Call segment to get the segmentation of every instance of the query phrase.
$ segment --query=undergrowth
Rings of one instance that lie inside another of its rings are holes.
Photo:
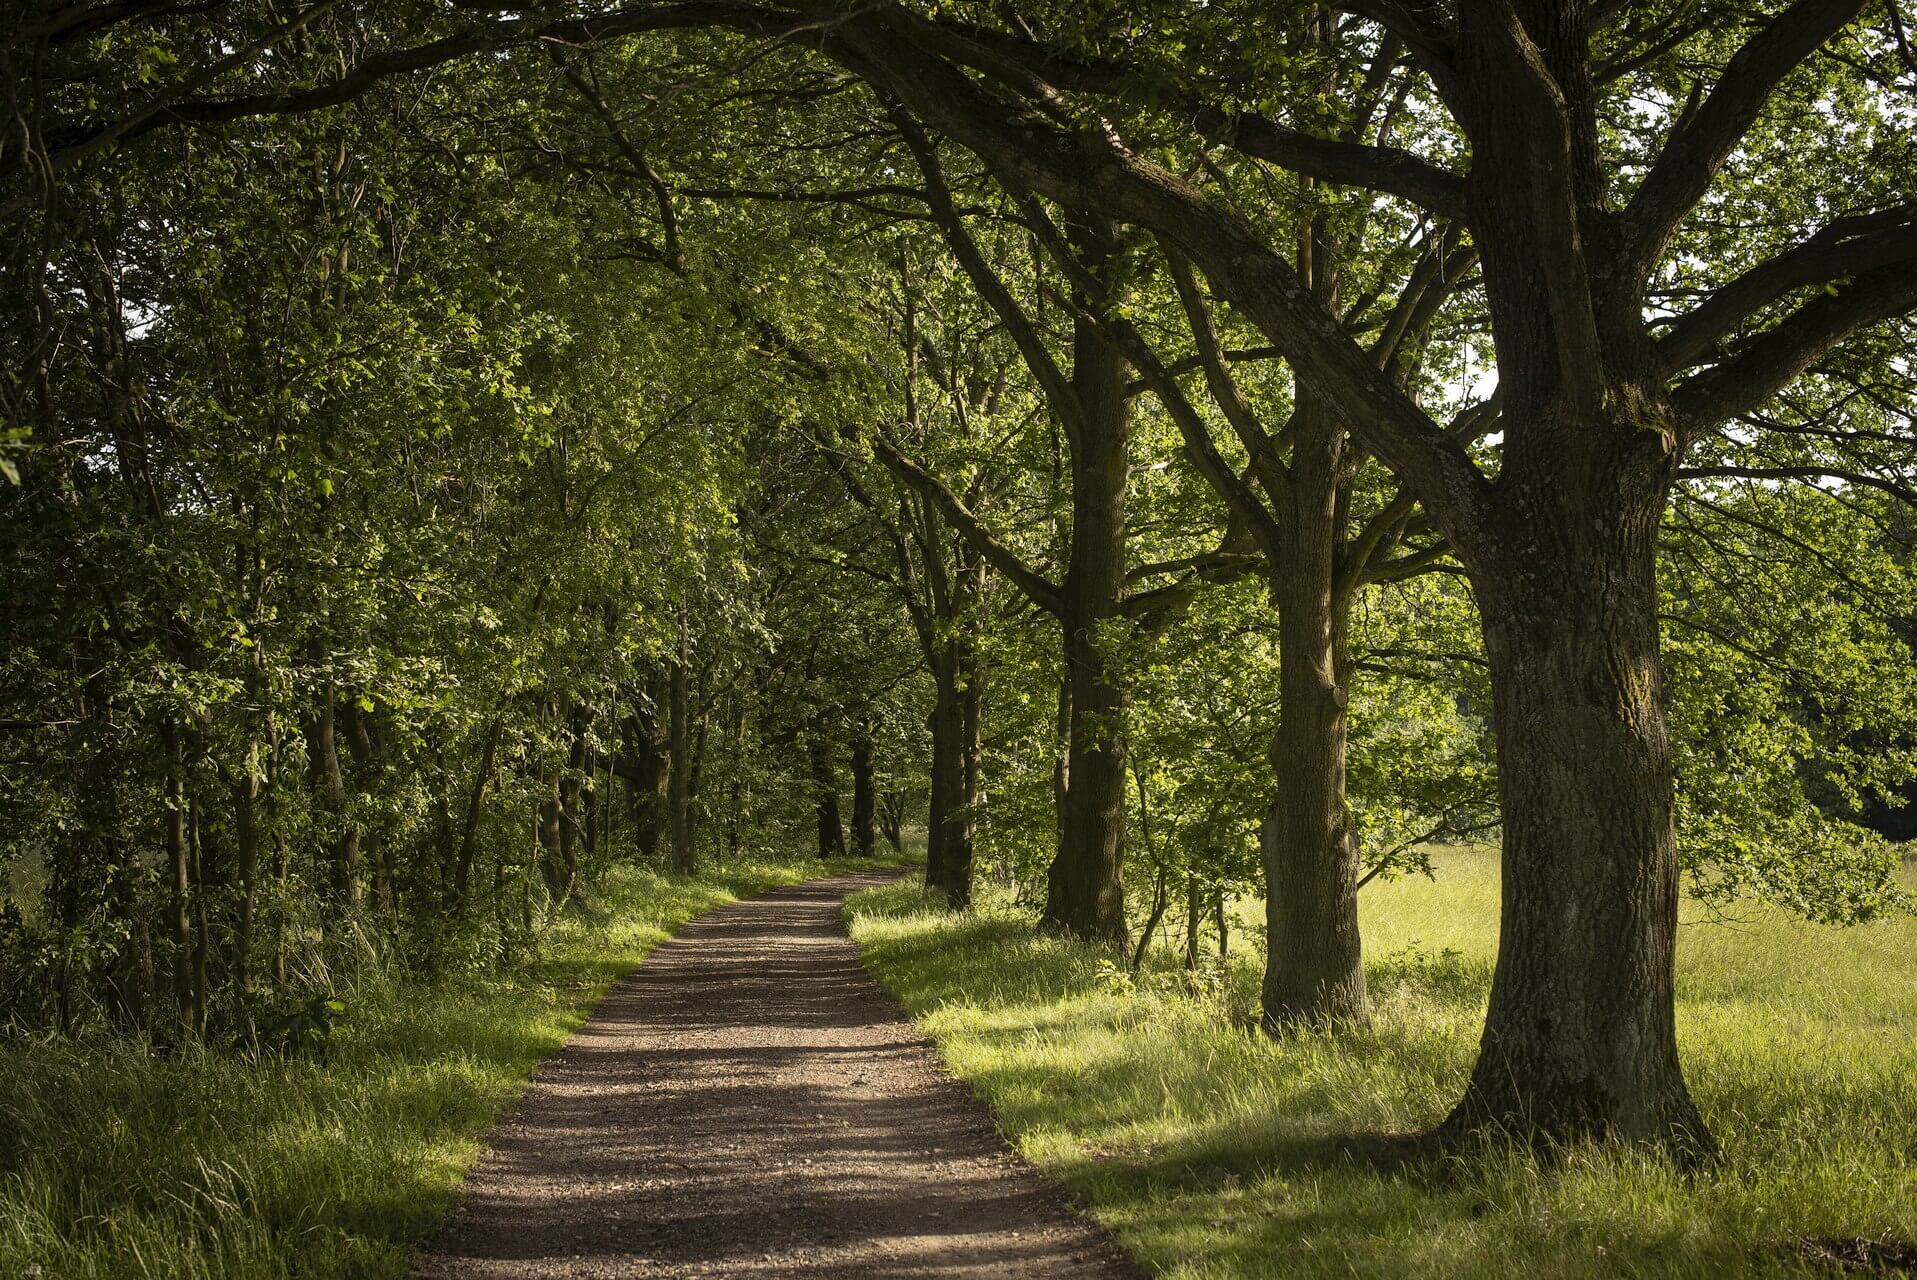
[[[578,1027],[606,988],[684,920],[733,899],[821,874],[820,862],[747,862],[686,880],[628,867],[611,870],[592,893],[592,910],[552,925],[536,953],[507,973],[408,983],[370,975],[342,992],[321,1044],[300,1052],[251,1054],[209,1049],[158,1057],[139,1044],[108,1039],[0,1044],[0,1275],[8,1280],[57,1277],[254,1278],[399,1277],[452,1198],[491,1125],[538,1065]]]

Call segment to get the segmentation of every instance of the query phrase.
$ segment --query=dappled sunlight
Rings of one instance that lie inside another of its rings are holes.
[[[1680,932],[1679,1036],[1693,1090],[1727,1149],[1719,1170],[1690,1178],[1644,1152],[1600,1148],[1571,1151],[1551,1165],[1505,1150],[1439,1162],[1403,1139],[1440,1121],[1461,1091],[1475,1054],[1496,947],[1497,866],[1492,850],[1440,851],[1436,876],[1369,887],[1363,905],[1375,1021],[1367,1030],[1268,1036],[1243,1029],[1256,989],[1256,962],[1240,955],[1223,995],[1187,996],[1167,952],[1127,981],[1092,950],[1034,936],[1027,918],[993,901],[962,917],[938,911],[905,886],[869,892],[847,907],[868,964],[924,1022],[945,1061],[980,1092],[1025,1154],[1079,1191],[1138,1254],[1170,1276],[1215,1278],[1260,1275],[1679,1275],[1791,1265],[1775,1244],[1799,1236],[1876,1239],[1917,1235],[1917,1089],[1917,919],[1891,918],[1849,928],[1803,924],[1771,909],[1732,924],[1701,921]]]

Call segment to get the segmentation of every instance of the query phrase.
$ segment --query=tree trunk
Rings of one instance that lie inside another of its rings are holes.
[[[334,892],[338,900],[353,908],[359,904],[359,833],[348,818],[346,793],[337,750],[336,731],[337,684],[329,678],[317,709],[309,721],[308,736],[309,754],[318,806],[328,819],[331,838],[328,849]]]
[[[875,853],[876,837],[876,789],[871,730],[869,725],[860,724],[852,746],[851,767],[853,786],[853,849],[858,857],[869,858]]]
[[[1339,506],[1342,429],[1328,415],[1302,406],[1294,415],[1293,496],[1283,532],[1286,558],[1272,565],[1272,595],[1280,616],[1280,720],[1269,755],[1277,786],[1261,834],[1267,898],[1267,964],[1262,993],[1263,1021],[1268,1030],[1289,1025],[1367,1021],[1368,1006],[1357,913],[1360,844],[1346,799],[1347,694],[1350,666],[1346,648],[1347,603],[1333,587],[1340,536]]]
[[[1124,945],[1127,935],[1121,880],[1126,782],[1124,728],[1126,693],[1122,669],[1120,604],[1125,590],[1125,503],[1129,466],[1127,365],[1088,322],[1075,324],[1073,387],[1083,411],[1080,438],[1072,440],[1072,545],[1064,602],[1064,659],[1071,700],[1065,807],[1059,847],[1049,874],[1043,925],[1085,940]],[[1101,267],[1096,247],[1086,255],[1093,271]]]
[[[670,868],[676,874],[689,875],[696,869],[691,806],[693,744],[690,721],[688,670],[683,660],[671,662],[668,677],[668,740],[669,774],[667,803],[670,838]]]
[[[535,822],[535,838],[540,850],[539,868],[542,880],[553,904],[564,902],[567,887],[562,854],[563,809],[560,772],[549,767],[541,776]]]
[[[167,755],[167,800],[164,838],[168,860],[170,897],[168,911],[173,954],[172,973],[176,1026],[182,1044],[194,1037],[192,966],[193,936],[189,911],[190,879],[184,753],[178,729],[170,724],[163,730]]]
[[[628,739],[631,762],[628,778],[630,808],[638,853],[647,860],[656,857],[669,824],[670,730],[670,677],[660,672],[648,684],[648,705],[637,706],[629,722]]]
[[[495,715],[487,730],[480,762],[468,794],[460,846],[456,864],[454,883],[454,898],[462,915],[467,907],[471,875],[476,854],[478,829],[485,788],[494,771],[497,752],[505,718],[502,713]]]
[[[1653,1141],[1696,1155],[1713,1147],[1680,1071],[1674,1027],[1673,965],[1678,899],[1671,770],[1662,703],[1655,556],[1665,487],[1656,473],[1628,456],[1600,472],[1585,504],[1554,503],[1549,523],[1515,497],[1492,556],[1467,555],[1483,618],[1498,744],[1504,829],[1500,946],[1479,1059],[1463,1099],[1443,1128],[1447,1137],[1484,1129],[1510,1129],[1542,1142],[1601,1136]]]
[[[949,640],[934,654],[934,705],[929,722],[932,741],[928,826],[926,883],[930,889],[944,894],[949,905],[961,910],[969,894],[969,884],[962,885],[956,869],[961,861],[969,866],[969,848],[961,854],[960,846],[965,838],[963,712],[956,645]]]
[[[811,731],[809,751],[814,790],[818,857],[825,858],[845,855],[846,847],[837,791],[837,780],[832,765],[830,745],[821,726],[816,723]]]
[[[233,986],[243,1000],[250,986],[252,939],[257,902],[257,876],[260,842],[258,814],[261,786],[257,743],[250,745],[242,774],[235,778],[231,787],[234,811],[236,871],[239,892],[232,945]]]

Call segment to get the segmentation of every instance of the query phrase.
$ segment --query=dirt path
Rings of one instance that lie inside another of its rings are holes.
[[[887,872],[822,879],[719,909],[689,924],[608,994],[589,1023],[543,1068],[466,1182],[463,1202],[448,1218],[419,1272],[426,1277],[682,1276],[1039,1277],[1079,1280],[1140,1275],[1103,1234],[1008,1149],[979,1102],[940,1070],[921,1035],[863,968],[839,921],[846,894],[887,880]]]

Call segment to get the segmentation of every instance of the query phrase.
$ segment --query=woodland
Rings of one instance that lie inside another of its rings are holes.
[[[1284,1063],[1324,1064],[1355,1097],[1416,1097],[1388,1115],[1305,1088],[1313,1142],[1397,1129],[1424,1159],[1494,1181],[1493,1224],[1586,1212],[1561,1180],[1588,1158],[1657,1204],[1703,1204],[1714,1177],[1784,1188],[1734,1226],[1660,1235],[1639,1268],[1813,1266],[1823,1255],[1860,1270],[1917,1263],[1917,55],[1902,0],[597,0],[15,1],[0,27],[0,1012],[0,1251],[56,1274],[382,1274],[433,1222],[496,1108],[650,940],[724,897],[855,863],[923,866],[849,912],[869,959],[1029,1153],[1094,1207],[1187,1194],[1074,1129],[1072,1068],[993,1058],[1076,999],[1105,1035],[1167,1019],[1119,1055],[1158,1063],[1153,1107],[1277,1109]],[[1252,1247],[1215,1205],[1202,1241],[1113,1208],[1119,1237],[1159,1272],[1195,1276],[1414,1268],[1416,1252],[1298,1261],[1294,1235]],[[432,1155],[402,1175],[378,1163],[404,1081],[456,1042],[478,1063],[437,1082]],[[215,1153],[283,1106],[301,1111],[311,1187]],[[1679,959],[1746,932],[1772,967],[1735,1025],[1708,1022],[1757,951],[1699,978]],[[1254,1126],[1217,1164],[1255,1188],[1291,1159]],[[1692,1084],[1688,1061],[1745,1054],[1760,1095]],[[329,1207],[415,1176],[431,1190],[348,1220]],[[1426,1061],[1408,990],[1449,1010]],[[1594,1274],[1608,1269],[1595,1226],[1566,1243]],[[1786,1114],[1826,1156],[1789,1165]],[[1045,1124],[1083,1139],[1052,1162]]]

